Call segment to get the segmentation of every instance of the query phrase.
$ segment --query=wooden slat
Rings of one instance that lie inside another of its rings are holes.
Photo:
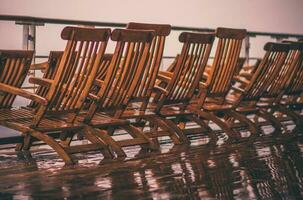
[[[101,150],[104,148],[102,145],[95,143],[91,144],[87,144],[77,145],[66,147],[63,149],[66,151],[70,154],[83,153],[92,151]]]
[[[147,142],[148,141],[142,138],[134,138],[132,139],[128,139],[120,141],[117,141],[118,145],[122,147],[131,146],[145,144],[149,143]]]

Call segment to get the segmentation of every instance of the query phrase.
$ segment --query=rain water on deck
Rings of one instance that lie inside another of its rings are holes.
[[[292,133],[287,137],[275,136],[271,135],[259,137],[252,143],[244,142],[237,144],[224,144],[220,146],[211,146],[195,144],[187,147],[181,146],[174,146],[169,143],[162,144],[161,152],[144,153],[140,152],[140,148],[132,147],[126,148],[128,158],[124,160],[104,161],[100,153],[78,154],[79,163],[75,166],[66,167],[61,159],[55,153],[45,146],[32,153],[32,157],[25,154],[17,154],[12,150],[1,150],[0,155],[0,199],[139,199],[303,199],[303,136],[297,133]]]

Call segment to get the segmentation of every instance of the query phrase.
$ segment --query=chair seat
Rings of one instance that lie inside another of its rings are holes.
[[[167,117],[179,115],[191,115],[194,113],[188,110],[179,110],[181,109],[177,106],[171,106],[167,107],[165,106],[161,109],[160,114],[162,116]]]
[[[130,124],[131,123],[127,120],[122,119],[118,119],[105,115],[101,113],[96,113],[93,118],[90,122],[89,125],[95,128],[106,128],[110,126],[121,126]],[[77,121],[83,121],[84,115],[80,115],[77,119]]]
[[[148,116],[154,116],[155,114],[156,113],[152,111],[154,110],[152,109],[141,110],[132,108],[128,108],[128,109],[124,111],[122,116],[120,117],[123,118],[127,119],[132,118],[142,118]]]
[[[32,119],[33,115],[32,111],[30,109],[20,108],[13,108],[11,109],[0,109],[0,121],[14,120],[17,119],[24,118],[24,119],[28,118]]]
[[[259,110],[255,107],[251,107],[239,106],[241,107],[237,107],[236,111],[245,113],[248,112],[248,113],[251,112],[256,112],[254,111]]]
[[[233,108],[234,107],[230,104],[216,104],[210,103],[206,103],[203,105],[203,109],[210,111],[214,111],[225,110],[229,110]]]
[[[69,123],[65,121],[63,117],[61,118],[48,116],[43,118],[38,126],[39,127],[32,128],[30,127],[33,119],[34,114],[31,110],[22,108],[18,109],[1,109],[0,112],[0,124],[5,125],[10,128],[21,131],[27,131],[31,129],[44,132],[60,131],[65,130],[78,129],[82,127],[81,123],[77,122],[73,123]]]

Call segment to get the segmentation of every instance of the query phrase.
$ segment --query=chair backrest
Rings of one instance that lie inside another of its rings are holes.
[[[289,95],[300,95],[303,91],[303,49],[301,48],[300,56],[297,62],[297,70],[295,71],[293,76],[289,83],[285,89],[284,94]],[[300,45],[301,47],[303,44],[303,39],[302,42],[298,42]]]
[[[143,70],[143,74],[134,92],[134,96],[132,97],[132,101],[148,101],[151,95],[156,79],[160,66],[162,59],[165,43],[166,36],[170,35],[171,26],[167,24],[156,24],[136,23],[132,22],[127,25],[127,29],[144,30],[154,30],[154,38],[152,42],[146,67]]]
[[[280,69],[278,74],[267,90],[265,96],[268,97],[276,97],[283,93],[284,91],[288,86],[295,75],[298,71],[300,60],[302,60],[302,57],[303,43],[290,43],[289,50],[286,58],[281,68]]]
[[[108,69],[113,55],[111,54],[104,54],[100,63],[100,66],[99,66],[96,78],[100,80],[104,80],[106,76],[107,71]]]
[[[182,32],[179,37],[179,41],[183,43],[183,46],[181,52],[176,61],[176,64],[173,71],[173,77],[165,89],[169,92],[165,98],[164,104],[169,103],[176,103],[181,102],[185,104],[192,98],[194,92],[198,85],[201,78],[209,57],[214,39],[215,36],[214,33],[196,33]]]
[[[289,44],[283,43],[274,43],[268,42],[270,43],[265,44],[264,49],[266,52],[255,72],[249,83],[245,89],[245,94],[242,99],[242,100],[253,101],[258,100],[266,91],[277,76],[288,54],[289,48]]]
[[[63,53],[63,51],[51,51],[48,58],[47,64],[47,68],[44,73],[43,76],[43,78],[49,79],[53,80],[58,69]],[[40,86],[39,85],[36,91],[36,94],[40,96],[45,97],[48,91],[48,87]],[[32,101],[29,105],[30,108],[34,108],[38,106],[38,103],[34,101]]]
[[[89,122],[97,110],[98,111],[107,112],[114,115],[126,107],[136,88],[142,76],[148,61],[150,47],[152,42],[154,33],[154,31],[140,30],[116,29],[112,32],[111,39],[116,42],[116,46],[110,65],[103,83],[97,94],[98,100],[91,104],[88,114],[85,120]]]
[[[68,120],[72,122],[82,107],[84,101],[87,97],[94,80],[100,63],[104,54],[110,34],[110,29],[97,29],[91,28],[69,27],[65,27],[61,34],[62,39],[67,40],[67,44],[63,54],[52,84],[48,92],[45,97],[48,101],[48,105],[40,105],[34,118],[33,122],[33,126],[37,126],[43,117],[44,114],[51,114],[55,116],[70,113]]]
[[[33,55],[33,51],[19,50],[0,50],[0,82],[12,86],[19,88],[22,86],[30,68],[31,63]],[[1,91],[0,96],[0,108],[10,108],[12,105],[16,97],[16,95],[9,94]]]
[[[206,85],[208,85],[207,97],[225,97],[229,91],[231,86],[232,80],[237,70],[237,64],[239,57],[242,45],[242,40],[246,37],[247,33],[245,29],[217,28],[216,32],[216,36],[218,40],[216,51],[213,63],[211,69],[210,74],[207,80]]]

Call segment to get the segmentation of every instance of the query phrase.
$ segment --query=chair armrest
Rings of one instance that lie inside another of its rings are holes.
[[[30,70],[46,70],[47,69],[49,65],[48,61],[44,62],[35,64],[33,64],[30,66]]]
[[[103,80],[99,79],[95,79],[94,81],[94,85],[101,87],[102,87],[102,86],[104,82]]]
[[[157,77],[158,79],[167,83],[169,83],[171,80],[171,78],[163,75],[162,74],[158,74]]]
[[[207,89],[208,87],[209,86],[205,83],[200,81],[199,84],[199,88],[203,89]]]
[[[242,68],[244,71],[248,71],[251,70],[257,66],[254,65],[245,65],[247,66],[243,66]]]
[[[165,89],[159,86],[154,86],[153,90],[156,92],[159,92],[165,95],[165,96],[168,95],[168,91]]]
[[[100,99],[97,95],[90,93],[89,92],[88,97],[94,101],[99,101]]]
[[[243,89],[238,87],[232,86],[231,90],[232,89],[236,91],[242,93],[243,93],[247,92]]]
[[[168,71],[159,71],[159,75],[160,74],[167,77],[172,78],[173,77],[173,73]]]
[[[243,84],[247,85],[251,82],[247,80],[242,78],[241,76],[235,76],[234,79],[235,80],[238,82],[242,83]]]
[[[242,72],[238,75],[241,77],[243,77],[247,79],[248,80],[250,80],[252,78],[253,74],[251,73],[246,72]]]
[[[26,91],[22,89],[18,88],[2,83],[0,83],[0,91],[1,91],[15,95],[21,96],[28,99],[32,100],[39,103],[43,105],[47,105],[48,103],[47,99],[44,98],[36,94]]]
[[[46,87],[50,87],[54,81],[50,79],[35,77],[30,77],[29,79],[29,83],[40,85]]]

